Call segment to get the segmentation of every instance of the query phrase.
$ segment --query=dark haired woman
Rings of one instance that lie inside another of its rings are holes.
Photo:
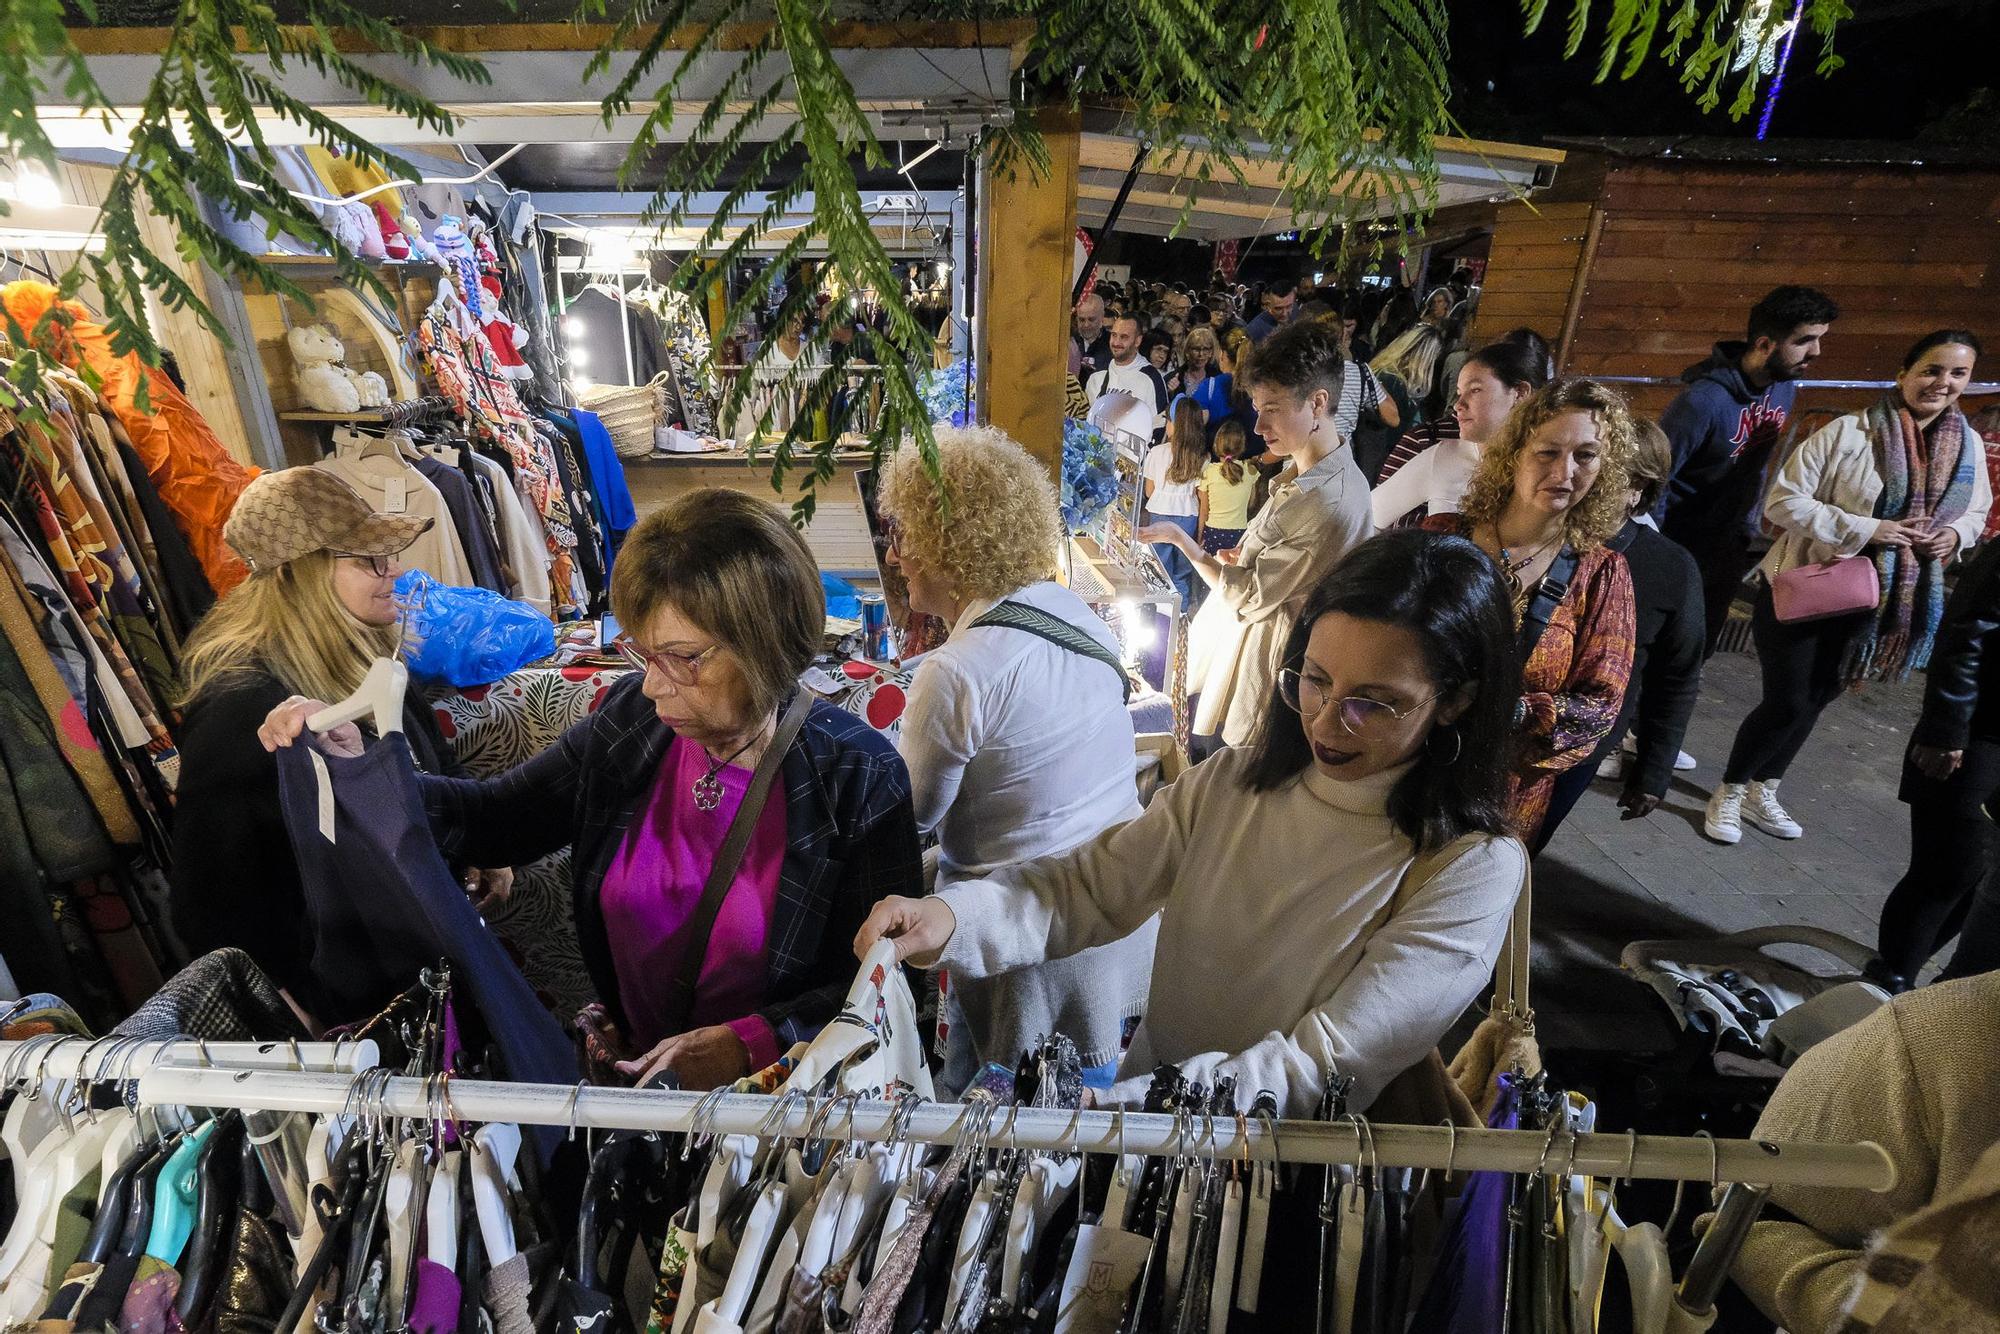
[[[1503,341],[1482,349],[1467,360],[1457,375],[1457,401],[1451,413],[1417,427],[1386,461],[1370,501],[1376,528],[1385,529],[1433,514],[1455,513],[1480,459],[1483,443],[1497,435],[1513,409],[1547,382],[1542,355],[1523,343]]]
[[[1285,669],[1267,698],[1255,745],[1218,754],[1158,795],[1143,816],[1062,855],[1020,864],[925,899],[887,899],[860,931],[858,949],[893,936],[904,959],[986,977],[1115,940],[1161,912],[1148,1010],[1109,1097],[1139,1102],[1157,1063],[1174,1063],[1193,1081],[1235,1077],[1243,1102],[1270,1088],[1288,1117],[1310,1114],[1331,1071],[1355,1078],[1349,1107],[1363,1112],[1391,1079],[1423,1058],[1488,983],[1528,868],[1524,848],[1506,835],[1501,782],[1519,685],[1506,592],[1490,563],[1470,543],[1420,532],[1389,534],[1361,546],[1314,590],[1283,648]]]
[[[1778,801],[1776,789],[1825,708],[1845,687],[1868,680],[1896,683],[1927,666],[1944,605],[1944,566],[1979,538],[1993,498],[1981,443],[1957,405],[1981,349],[1978,338],[1966,330],[1938,330],[1917,341],[1905,356],[1895,388],[1863,411],[1841,417],[1803,441],[1774,473],[1765,499],[1764,515],[1781,533],[1760,567],[1767,583],[1753,609],[1752,628],[1763,679],[1763,697],[1739,728],[1723,777],[1708,805],[1703,831],[1726,845],[1739,842],[1744,819],[1774,838],[1797,839],[1804,831]],[[1806,566],[1865,556],[1874,566],[1880,593],[1877,609],[1788,621],[1778,619],[1771,584]]]
[[[1171,524],[1150,524],[1139,533],[1141,540],[1174,545],[1212,590],[1190,628],[1189,692],[1199,694],[1192,731],[1234,746],[1246,743],[1257,727],[1282,660],[1282,649],[1292,620],[1319,579],[1369,534],[1368,490],[1349,448],[1335,425],[1343,368],[1338,329],[1311,320],[1284,325],[1251,354],[1237,376],[1247,387],[1268,452],[1291,463],[1290,480],[1278,480],[1245,533],[1234,560],[1205,552],[1190,534]]]
[[[1509,811],[1515,833],[1532,844],[1544,826],[1558,775],[1588,760],[1612,730],[1631,676],[1636,622],[1634,587],[1625,559],[1606,545],[1626,521],[1634,428],[1624,401],[1614,392],[1590,380],[1563,380],[1547,385],[1513,412],[1484,452],[1457,515],[1432,516],[1425,526],[1468,537],[1492,558],[1511,586],[1523,665],[1523,696],[1509,791]]]

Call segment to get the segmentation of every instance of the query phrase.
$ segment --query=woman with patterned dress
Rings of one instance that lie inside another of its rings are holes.
[[[1425,527],[1468,537],[1494,560],[1512,589],[1523,658],[1523,687],[1509,792],[1509,815],[1516,834],[1532,846],[1542,829],[1557,775],[1590,757],[1615,724],[1631,672],[1635,632],[1634,590],[1624,558],[1604,545],[1622,527],[1635,430],[1626,404],[1612,391],[1590,380],[1560,380],[1547,385],[1517,408],[1485,448],[1458,514],[1433,516]]]

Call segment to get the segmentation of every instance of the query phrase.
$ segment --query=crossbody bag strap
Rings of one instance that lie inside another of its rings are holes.
[[[1518,636],[1521,661],[1525,664],[1532,655],[1556,610],[1570,589],[1579,564],[1579,555],[1566,542],[1540,582],[1522,615]]]
[[[758,764],[710,870],[703,892],[690,920],[687,940],[669,996],[667,1032],[674,1035],[685,1030],[715,922],[744,858],[783,760],[797,737],[813,705],[814,696],[800,689],[790,702]]]
[[[1115,672],[1120,682],[1125,701],[1129,704],[1131,693],[1130,678],[1117,656],[1082,629],[1059,617],[1019,602],[1002,601],[972,623],[974,628],[990,626],[1017,630],[1034,635],[1069,651],[1104,663]]]
[[[1493,1011],[1497,1013],[1513,1012],[1527,1018],[1533,1015],[1529,996],[1531,960],[1532,866],[1524,874],[1496,972]],[[1385,921],[1397,914],[1411,895],[1485,835],[1467,834],[1441,847],[1415,856],[1393,895]]]

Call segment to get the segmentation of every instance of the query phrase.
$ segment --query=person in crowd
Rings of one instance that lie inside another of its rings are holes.
[[[375,659],[396,657],[401,640],[394,582],[404,570],[397,557],[433,525],[431,517],[373,512],[363,497],[339,478],[319,468],[296,467],[265,473],[245,488],[224,528],[224,539],[251,569],[248,578],[219,600],[188,639],[182,666],[182,726],[170,898],[173,927],[191,951],[241,948],[307,1013],[325,1017],[323,998],[313,978],[302,885],[281,808],[276,761],[255,740],[265,715],[292,695],[342,700],[358,689]],[[404,731],[418,766],[433,773],[452,772],[449,754],[433,715],[416,691],[405,699]],[[505,898],[511,873],[470,874],[468,888],[478,900]]]
[[[1112,321],[1109,336],[1111,362],[1085,381],[1086,394],[1093,403],[1107,392],[1123,392],[1154,408],[1154,439],[1161,438],[1170,401],[1164,379],[1150,361],[1140,355],[1141,326],[1137,316],[1123,315]]]
[[[1774,454],[1785,434],[1800,380],[1821,351],[1821,344],[1840,311],[1831,298],[1811,287],[1783,286],[1767,294],[1750,312],[1746,341],[1719,341],[1708,359],[1688,367],[1680,377],[1688,386],[1667,407],[1659,420],[1674,448],[1674,473],[1655,516],[1663,533],[1690,551],[1703,573],[1707,651],[1712,657],[1745,578],[1757,564],[1758,510]]]
[[[1661,806],[1677,764],[1680,744],[1698,698],[1705,640],[1700,576],[1691,555],[1651,527],[1650,515],[1672,469],[1671,447],[1659,425],[1641,418],[1636,421],[1627,521],[1606,546],[1625,557],[1634,589],[1635,635],[1630,680],[1614,726],[1595,756],[1559,775],[1539,840],[1544,847],[1595,776],[1623,778],[1620,804],[1625,819],[1644,818]],[[1620,742],[1627,742],[1632,731],[1630,759],[1620,765]]]
[[[1409,287],[1398,284],[1392,289],[1378,308],[1369,329],[1369,342],[1377,351],[1377,358],[1371,358],[1371,365],[1375,365],[1381,353],[1418,321],[1419,310],[1416,296]]]
[[[1246,332],[1237,328],[1222,340],[1218,352],[1218,373],[1205,379],[1193,398],[1205,413],[1205,422],[1212,437],[1223,422],[1234,418],[1244,423],[1248,445],[1245,457],[1253,460],[1265,452],[1263,441],[1252,428],[1253,413],[1247,392],[1239,382],[1237,374],[1251,348]]]
[[[1479,463],[1484,442],[1496,437],[1512,412],[1547,382],[1542,361],[1531,344],[1505,340],[1482,349],[1461,368],[1456,406],[1447,418],[1424,423],[1404,438],[1401,460],[1392,454],[1370,498],[1376,528],[1385,529],[1433,514],[1455,513]]]
[[[1298,282],[1294,276],[1282,276],[1266,284],[1262,293],[1260,313],[1249,322],[1246,331],[1252,345],[1261,344],[1280,328],[1292,321],[1298,304]]]
[[[1897,990],[1915,982],[1921,967],[1956,935],[1960,941],[1943,975],[1957,978],[2000,968],[2000,906],[1994,872],[2000,864],[2000,833],[1987,809],[2000,810],[2000,698],[2000,543],[1983,545],[1960,572],[1944,610],[1926,680],[1923,703],[1905,758],[1899,796],[1909,806],[1911,852],[1907,870],[1883,905],[1878,944],[1881,979]]]
[[[1181,391],[1192,396],[1197,395],[1202,384],[1219,373],[1219,345],[1215,334],[1205,321],[1191,327],[1182,342],[1179,355],[1181,382]]]
[[[574,914],[584,962],[618,1043],[634,1055],[620,1067],[639,1082],[667,1069],[688,1089],[714,1088],[766,1067],[835,1017],[853,978],[845,944],[881,897],[921,892],[922,867],[908,772],[889,740],[851,712],[801,694],[799,679],[823,642],[824,597],[817,565],[801,537],[778,507],[731,489],[694,490],[642,519],[627,537],[611,582],[612,609],[626,632],[618,647],[635,669],[547,750],[502,775],[482,780],[426,777],[421,785],[434,832],[445,855],[480,865],[517,866],[567,846],[572,850]],[[699,922],[707,881],[759,766],[782,728],[794,729],[740,862],[704,940]],[[293,699],[272,712],[260,732],[268,748],[291,744],[318,702]],[[701,956],[691,1000],[676,985],[686,961]]]
[[[1231,745],[1244,745],[1255,731],[1279,668],[1289,625],[1315,584],[1369,533],[1366,484],[1334,422],[1340,393],[1341,365],[1337,332],[1315,322],[1286,325],[1250,355],[1243,375],[1256,415],[1257,428],[1272,455],[1291,464],[1291,478],[1273,483],[1267,503],[1252,521],[1233,560],[1205,553],[1188,533],[1171,524],[1151,524],[1138,535],[1145,541],[1172,542],[1212,589],[1190,629],[1189,690],[1197,695],[1193,733]]]
[[[1241,327],[1235,316],[1237,308],[1235,298],[1229,293],[1212,293],[1208,300],[1209,318],[1210,327],[1220,341]]]
[[[2000,1045],[1992,1041],[1993,1016],[2000,1011],[2000,973],[1988,973],[1917,990],[1894,1000],[1807,1050],[1785,1074],[1756,1124],[1757,1140],[1879,1144],[1897,1168],[1895,1185],[1883,1192],[1809,1186],[1777,1186],[1738,1253],[1730,1275],[1766,1316],[1792,1332],[1844,1330],[1843,1313],[1857,1293],[1872,1243],[1963,1187],[2000,1140]],[[1992,1291],[1990,1234],[1974,1251],[1987,1268],[1970,1276],[1977,1290]],[[1902,1327],[1948,1331],[1991,1328],[1978,1319]]]
[[[1634,428],[1622,397],[1592,380],[1553,380],[1520,405],[1487,444],[1457,514],[1431,516],[1425,527],[1468,537],[1491,557],[1512,589],[1523,664],[1523,689],[1513,770],[1509,775],[1508,808],[1515,832],[1532,846],[1545,822],[1557,776],[1591,758],[1615,725],[1632,668],[1636,619],[1632,578],[1624,557],[1606,545],[1626,521]]]
[[[1757,596],[1750,626],[1760,662],[1763,696],[1736,733],[1725,771],[1708,804],[1703,830],[1718,843],[1738,843],[1743,820],[1775,838],[1798,839],[1804,830],[1779,801],[1777,788],[1826,706],[1848,686],[1867,680],[1899,682],[1927,666],[1944,606],[1944,567],[1980,535],[1993,500],[1981,445],[1957,403],[1974,370],[1980,343],[1970,331],[1945,329],[1924,335],[1907,352],[1895,387],[1869,407],[1828,424],[1794,449],[1772,475],[1763,515],[1780,534],[1761,564],[1766,583]],[[1806,566],[1859,557],[1874,564],[1879,588],[1878,607],[1788,621],[1778,619],[1771,584]]]
[[[936,476],[909,447],[886,463],[878,495],[892,539],[889,558],[909,583],[911,606],[952,626],[949,641],[924,657],[911,684],[898,742],[909,768],[918,827],[939,837],[937,880],[942,885],[980,878],[1012,863],[1058,854],[1140,814],[1133,767],[1135,743],[1118,640],[1090,608],[1055,579],[1063,535],[1054,489],[1044,468],[1003,432],[983,427],[938,430]],[[1125,1022],[1144,1013],[1155,927],[1149,922],[1115,943],[996,978],[952,977],[945,992],[942,1088],[958,1094],[989,1061],[1011,1068],[1047,1033],[1060,1032],[1076,1041],[1090,1083],[1107,1087],[1122,1049]]]
[[[1205,467],[1212,460],[1200,409],[1184,395],[1174,401],[1165,442],[1151,446],[1141,466],[1146,516],[1149,526],[1172,526],[1190,538],[1198,536],[1201,509],[1198,488]],[[1184,607],[1192,608],[1196,602],[1198,577],[1188,558],[1173,544],[1156,542],[1153,547],[1167,573],[1181,593]]]
[[[1335,425],[1343,437],[1349,440],[1365,477],[1381,460],[1381,453],[1363,453],[1362,435],[1380,441],[1392,439],[1402,420],[1396,400],[1385,395],[1381,385],[1368,367],[1355,360],[1348,344],[1346,327],[1333,306],[1323,301],[1315,300],[1300,309],[1299,319],[1309,318],[1321,323],[1334,332],[1340,343],[1342,360],[1342,390]]]
[[[1074,309],[1070,351],[1070,372],[1087,385],[1090,378],[1107,367],[1111,360],[1109,332],[1106,326],[1107,307],[1104,297],[1092,291],[1079,299]]]
[[[1500,778],[1518,684],[1505,588],[1470,544],[1416,531],[1383,536],[1353,552],[1313,590],[1280,650],[1285,670],[1268,686],[1254,743],[1196,767],[1156,796],[1143,815],[1064,854],[1015,865],[927,897],[886,900],[859,932],[858,951],[891,937],[902,959],[965,976],[997,976],[1115,940],[1160,913],[1148,1011],[1103,1102],[1141,1102],[1157,1064],[1170,1063],[1202,1085],[1233,1076],[1245,1105],[1262,1089],[1276,1093],[1281,1116],[1310,1116],[1332,1072],[1353,1078],[1348,1106],[1364,1113],[1388,1082],[1426,1056],[1488,982],[1528,869],[1523,847],[1505,834]]]
[[[1177,338],[1163,328],[1155,328],[1146,331],[1141,337],[1140,350],[1142,358],[1158,372],[1166,386],[1170,403],[1182,393],[1182,379],[1175,353]]]
[[[1408,327],[1405,332],[1382,348],[1370,366],[1379,375],[1393,375],[1401,382],[1413,407],[1409,422],[1436,417],[1436,391],[1440,366],[1447,351],[1447,332],[1444,326],[1419,319]]]
[[[1234,419],[1224,422],[1215,433],[1213,445],[1214,460],[1204,465],[1199,484],[1200,519],[1198,537],[1202,550],[1218,558],[1240,546],[1251,515],[1259,478],[1254,468],[1243,460],[1248,440],[1242,423]]]

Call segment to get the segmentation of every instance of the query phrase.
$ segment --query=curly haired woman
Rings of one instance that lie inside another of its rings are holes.
[[[1062,853],[1140,815],[1134,772],[1135,742],[1117,639],[1087,605],[1054,580],[1063,533],[1054,489],[1043,467],[1005,433],[989,427],[938,431],[936,479],[911,447],[885,464],[878,497],[892,535],[889,558],[907,578],[912,606],[951,625],[950,640],[927,656],[914,674],[899,743],[910,772],[919,826],[939,834],[939,886],[985,877],[1007,864]],[[988,979],[951,977],[942,1009],[947,1031],[941,1086],[955,1093],[967,1087],[987,1061],[1011,1068],[1043,1035],[1060,1031],[1076,1040],[1089,1078],[1107,1087],[1121,1053],[1126,1023],[1144,1012],[1157,926],[1149,921],[1121,939],[1074,956]]]
[[[1557,776],[1592,755],[1616,722],[1631,671],[1636,625],[1634,590],[1625,558],[1605,546],[1624,524],[1635,428],[1622,397],[1591,380],[1552,381],[1515,409],[1484,451],[1457,514],[1433,516],[1425,527],[1468,537],[1494,560],[1511,587],[1523,663],[1523,689],[1509,794],[1509,814],[1516,833],[1533,846],[1546,816]]]

